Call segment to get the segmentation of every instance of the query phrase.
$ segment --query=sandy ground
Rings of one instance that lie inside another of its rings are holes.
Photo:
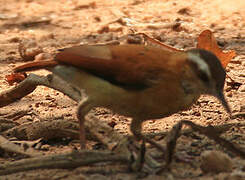
[[[227,50],[232,49],[236,51],[238,55],[227,67],[227,73],[240,85],[234,89],[226,85],[225,94],[232,109],[232,113],[245,112],[245,4],[245,0],[216,0],[212,1],[204,0],[197,1],[193,0],[174,1],[162,0],[126,0],[122,1],[96,0],[60,0],[56,1],[48,0],[9,0],[6,4],[6,0],[0,0],[0,91],[10,88],[4,77],[11,72],[11,68],[18,64],[23,63],[18,51],[18,44],[24,39],[34,39],[44,52],[55,53],[57,49],[87,43],[103,43],[115,40],[125,42],[125,36],[133,29],[147,34],[163,42],[176,48],[187,49],[195,46],[196,38],[200,32],[206,29],[212,30],[220,46]],[[35,92],[15,103],[0,109],[0,115],[6,115],[18,110],[25,110],[29,112],[34,112],[15,120],[18,124],[60,117],[67,119],[75,120],[76,103],[57,91],[44,87],[39,87]],[[201,136],[201,140],[182,137],[179,141],[177,150],[192,155],[197,166],[193,167],[179,162],[174,162],[172,171],[166,179],[230,179],[236,172],[245,173],[245,161],[225,151],[233,160],[233,168],[231,173],[211,174],[202,173],[199,167],[201,152],[208,149],[224,150],[213,142]],[[144,131],[151,132],[157,132],[170,129],[175,123],[182,119],[188,119],[202,125],[217,125],[244,121],[244,117],[230,118],[215,98],[204,96],[189,110],[158,121],[147,121],[144,126]],[[97,174],[82,174],[79,168],[72,170],[37,170],[0,177],[0,179],[116,179],[135,179],[137,174],[131,173],[107,175]],[[109,122],[113,119],[116,123],[115,130],[125,134],[129,133],[128,125],[130,121],[125,118],[114,117],[107,113],[103,119]],[[235,127],[224,135],[228,138],[244,146],[245,139],[243,127]],[[72,147],[69,143],[62,145],[57,142],[49,144],[47,153],[58,153],[71,151]],[[160,179],[165,177],[152,175],[144,177],[148,179]],[[1,163],[12,159],[1,157]],[[41,74],[48,74],[45,70],[35,72]],[[173,28],[177,24],[179,28]]]

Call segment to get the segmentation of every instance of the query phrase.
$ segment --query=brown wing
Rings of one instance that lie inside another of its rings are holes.
[[[27,63],[23,65],[19,66],[14,69],[16,71],[26,71],[44,68],[57,65],[58,64],[66,64],[78,67],[88,72],[105,79],[116,84],[123,84],[127,86],[144,87],[149,86],[153,83],[158,82],[159,78],[164,76],[163,74],[175,73],[172,67],[179,63],[176,58],[184,59],[182,57],[187,55],[182,52],[171,52],[155,47],[140,45],[93,45],[95,46],[87,45],[82,45],[61,50],[56,56],[54,60]]]
[[[95,46],[84,45],[65,49],[62,52],[58,53],[55,59],[56,61],[76,66],[81,68],[89,72],[106,79],[112,82],[120,84],[140,86],[148,86],[158,81],[158,79],[162,73],[168,73],[169,69],[168,68],[176,61],[171,61],[174,57],[176,53],[169,52],[155,47],[150,47],[142,45],[109,45],[100,46],[102,45]],[[177,57],[185,56],[185,53],[177,53],[179,56]]]

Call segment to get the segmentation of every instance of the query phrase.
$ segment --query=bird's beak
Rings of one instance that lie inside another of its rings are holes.
[[[217,92],[216,96],[222,104],[226,111],[230,114],[231,114],[231,110],[224,96],[223,91],[218,91],[220,92]]]

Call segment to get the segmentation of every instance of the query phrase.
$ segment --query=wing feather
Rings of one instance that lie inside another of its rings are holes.
[[[20,72],[21,71],[35,70],[38,69],[51,67],[60,64],[64,64],[71,65],[86,71],[111,82],[117,84],[134,87],[148,87],[156,83],[165,76],[169,76],[169,74],[174,73],[176,66],[181,66],[180,60],[179,62],[176,58],[185,59],[186,53],[182,52],[172,52],[166,51],[160,48],[150,46],[138,45],[128,45],[82,45],[63,49],[57,54],[53,60],[44,61],[27,63],[17,67],[13,70]]]
[[[100,45],[91,46],[87,45],[84,45],[65,49],[61,52],[57,54],[55,60],[59,62],[68,64],[73,65],[110,81],[119,84],[141,86],[149,86],[153,83],[157,82],[159,78],[161,73],[168,73],[167,64],[173,57],[175,53],[165,51],[159,48],[154,47],[150,47],[142,45]],[[179,54],[184,55],[181,51]]]

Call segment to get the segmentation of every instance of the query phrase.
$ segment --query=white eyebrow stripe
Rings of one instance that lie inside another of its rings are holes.
[[[194,63],[197,64],[197,65],[199,69],[207,74],[209,78],[211,78],[211,74],[210,69],[207,63],[201,58],[196,54],[191,53],[193,52],[189,52],[188,55],[188,59]]]

